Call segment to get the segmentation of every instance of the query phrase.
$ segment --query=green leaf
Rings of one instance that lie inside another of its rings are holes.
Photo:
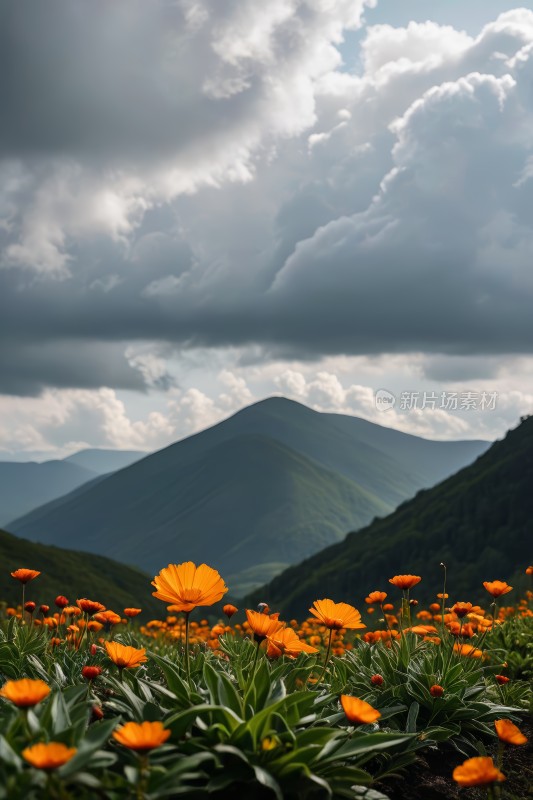
[[[406,733],[386,733],[378,732],[374,733],[355,735],[326,756],[325,760],[330,761],[343,760],[379,751],[393,747],[402,745],[413,739],[414,735]],[[319,760],[323,761],[322,753]]]
[[[80,743],[76,755],[60,769],[60,774],[64,777],[71,775],[87,766],[91,761],[91,765],[94,769],[94,755],[99,749],[103,745],[107,743],[113,730],[117,724],[117,719],[111,719],[95,723],[90,726],[85,736]],[[117,758],[113,753],[101,751],[106,758],[112,758],[109,763],[113,763]]]
[[[406,728],[406,733],[412,733],[416,732],[416,724],[420,707],[418,702],[414,701],[409,708],[407,719]]]
[[[253,768],[257,782],[271,790],[278,800],[283,800],[283,794],[279,785],[272,775],[260,766],[256,765]]]

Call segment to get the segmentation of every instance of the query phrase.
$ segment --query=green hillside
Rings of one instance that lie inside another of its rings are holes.
[[[75,489],[95,477],[95,473],[88,468],[79,464],[58,460],[40,463],[32,462],[0,462],[0,525],[7,526],[10,521],[38,507]]]
[[[188,560],[207,561],[227,576],[232,591],[241,593],[270,579],[273,575],[343,537],[347,530],[366,525],[376,516],[385,515],[420,488],[469,462],[488,445],[483,442],[431,442],[354,418],[319,413],[284,398],[272,398],[242,410],[224,422],[151,455],[117,473],[86,486],[11,523],[10,530],[31,540],[88,550],[155,572],[171,561]],[[373,431],[380,446],[371,447]],[[427,469],[429,457],[436,467]],[[424,469],[414,469],[419,459]]]
[[[141,607],[145,617],[154,615],[161,616],[165,609],[165,605],[152,596],[151,576],[101,556],[33,543],[0,530],[0,561],[2,568],[0,599],[10,604],[20,603],[21,593],[20,583],[11,577],[10,573],[20,567],[35,569],[43,574],[26,586],[26,599],[50,605],[54,610],[53,601],[58,594],[65,594],[73,603],[80,596],[98,600],[119,613],[125,607]]]
[[[524,570],[533,558],[533,537],[531,530],[533,515],[533,417],[529,417],[494,445],[473,464],[432,489],[419,492],[414,499],[404,503],[393,513],[348,536],[341,543],[328,547],[297,566],[290,568],[248,598],[248,602],[266,601],[286,616],[303,616],[315,598],[326,597],[361,604],[367,592],[378,589],[388,591],[392,597],[395,591],[387,582],[395,574],[409,573],[423,575],[423,581],[416,589],[417,598],[432,600],[442,584],[443,571],[440,562],[447,564],[449,592],[454,600],[480,599],[486,594],[481,586],[484,580],[514,580],[518,588],[525,586]]]

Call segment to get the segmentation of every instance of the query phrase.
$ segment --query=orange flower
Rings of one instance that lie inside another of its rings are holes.
[[[98,622],[104,625],[115,625],[121,623],[121,617],[110,609],[105,611],[99,612],[94,615],[94,619]]]
[[[158,721],[152,722],[145,721],[141,723],[132,722],[128,722],[117,730],[113,732],[113,738],[124,746],[132,750],[145,752],[151,750],[160,746],[170,737],[171,733],[170,729],[165,729],[162,723]]]
[[[77,599],[77,604],[82,611],[90,615],[106,610],[104,605],[96,601],[93,601],[86,598]]]
[[[495,720],[495,729],[500,740],[509,744],[518,745],[523,745],[528,741],[527,738],[513,722],[508,719]]]
[[[91,632],[98,632],[102,630],[103,626],[102,624],[95,620],[90,620],[87,625],[87,630]]]
[[[404,629],[404,632],[411,632],[415,634],[422,635],[429,635],[427,634],[437,633],[437,629],[431,625],[417,625],[412,627]]]
[[[381,713],[377,709],[373,708],[370,704],[358,698],[341,694],[340,701],[346,716],[349,721],[356,724],[362,724],[374,722],[381,717]]]
[[[237,607],[231,604],[227,604],[223,606],[223,612],[228,618],[229,620],[236,612],[237,614],[238,609]]]
[[[146,648],[137,649],[130,646],[126,646],[116,642],[110,642],[106,641],[105,645],[108,657],[121,669],[126,668],[136,668],[147,661],[146,652]]]
[[[529,575],[533,575],[533,566],[528,566],[525,571],[526,574]]]
[[[254,635],[256,641],[261,642],[268,637],[272,637],[285,627],[285,623],[278,620],[278,613],[270,615],[265,614],[248,609],[246,609],[246,613],[248,624]]]
[[[267,636],[267,655],[272,658],[277,658],[282,655],[286,655],[290,657],[296,657],[300,652],[313,653],[318,652],[317,648],[313,647],[302,641],[299,638],[292,628],[282,628],[276,632]]]
[[[454,652],[458,654],[458,655],[476,658],[480,658],[483,656],[483,652],[472,645],[465,644],[461,643],[456,643],[453,647]]]
[[[20,583],[25,584],[39,576],[41,572],[35,570],[20,568],[15,571],[11,572],[11,576],[19,581]]]
[[[8,680],[4,685],[0,691],[0,696],[9,700],[18,707],[23,708],[31,707],[36,705],[48,696],[50,692],[50,687],[43,681],[39,679],[32,679],[25,678],[17,680]]]
[[[33,766],[39,769],[50,770],[60,767],[69,761],[77,752],[77,748],[70,748],[63,743],[52,742],[48,743],[39,743],[26,748],[22,752],[23,758]]]
[[[474,607],[473,607],[472,603],[468,602],[457,602],[451,609],[452,613],[455,613],[457,617],[461,619],[471,613]]]
[[[365,602],[370,605],[377,604],[381,605],[387,597],[387,593],[378,591],[375,591],[370,593],[365,599]]]
[[[475,757],[466,760],[463,764],[455,768],[453,772],[453,778],[460,786],[467,787],[490,784],[496,782],[500,782],[505,780],[505,776],[495,766],[491,757]]]
[[[419,583],[423,579],[419,576],[409,575],[397,575],[390,579],[389,578],[389,582],[394,585],[398,588],[402,590],[408,590],[412,588]]]
[[[151,594],[157,598],[176,606],[176,611],[188,613],[198,606],[209,606],[219,601],[228,590],[218,571],[204,564],[197,567],[193,562],[185,562],[179,565],[171,564],[166,568],[162,569],[152,582],[157,591]]]
[[[511,591],[513,587],[509,586],[506,582],[504,582],[497,580],[492,582],[485,581],[483,584],[484,587],[490,595],[494,598],[504,595]]]
[[[124,611],[124,615],[129,618],[131,618],[135,617],[142,612],[142,609],[136,608],[125,608]]]
[[[509,682],[510,680],[507,676],[501,675],[495,675],[495,680],[496,680],[498,684],[503,685]]]
[[[350,605],[344,602],[336,603],[329,599],[323,599],[321,600],[316,600],[313,605],[309,610],[318,620],[328,628],[334,630],[339,630],[343,628],[350,629],[362,629],[367,627],[361,621],[361,616],[360,612]]]

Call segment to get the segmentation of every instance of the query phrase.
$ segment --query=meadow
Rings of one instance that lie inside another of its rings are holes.
[[[265,604],[242,610],[226,603],[218,620],[210,614],[223,601],[228,589],[216,569],[187,562],[163,569],[153,580],[154,595],[161,603],[161,617],[142,621],[142,608],[108,609],[95,598],[39,597],[39,571],[20,567],[10,574],[20,587],[20,605],[3,606],[0,632],[0,799],[58,798],[236,798],[307,800],[346,798],[370,800],[438,800],[442,798],[521,800],[533,796],[532,749],[533,591],[511,603],[512,587],[500,579],[484,582],[487,602],[483,607],[453,595],[453,576],[435,588],[434,602],[422,608],[415,597],[423,575],[384,576],[382,584],[365,597],[332,598],[309,600],[309,619],[284,621]]]

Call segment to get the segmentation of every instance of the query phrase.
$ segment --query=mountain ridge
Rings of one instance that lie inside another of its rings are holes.
[[[533,417],[528,417],[468,466],[431,489],[422,490],[399,506],[392,514],[348,535],[342,542],[329,546],[299,564],[289,568],[246,598],[248,604],[264,600],[286,615],[303,615],[316,597],[327,596],[361,605],[366,594],[374,590],[385,590],[395,597],[387,579],[395,574],[410,573],[422,575],[424,581],[416,587],[415,595],[429,601],[441,588],[444,575],[441,563],[447,566],[447,585],[451,600],[484,600],[483,580],[515,579],[520,587],[526,585],[518,565],[530,563],[533,547],[526,548],[533,506],[533,497],[530,488],[533,477]]]
[[[17,535],[62,546],[70,545],[103,553],[108,556],[155,569],[170,561],[193,560],[207,561],[239,579],[239,572],[259,574],[262,563],[267,571],[298,560],[329,543],[337,541],[355,526],[363,526],[375,516],[383,516],[418,489],[474,457],[487,443],[458,441],[443,449],[442,444],[379,427],[380,447],[375,449],[368,443],[373,424],[355,418],[319,413],[296,402],[276,397],[253,404],[214,426],[156,452],[95,483],[14,521],[9,528]],[[413,468],[417,458],[408,456],[409,443],[422,452],[432,468],[418,472]],[[225,554],[230,546],[235,548],[233,567]]]

